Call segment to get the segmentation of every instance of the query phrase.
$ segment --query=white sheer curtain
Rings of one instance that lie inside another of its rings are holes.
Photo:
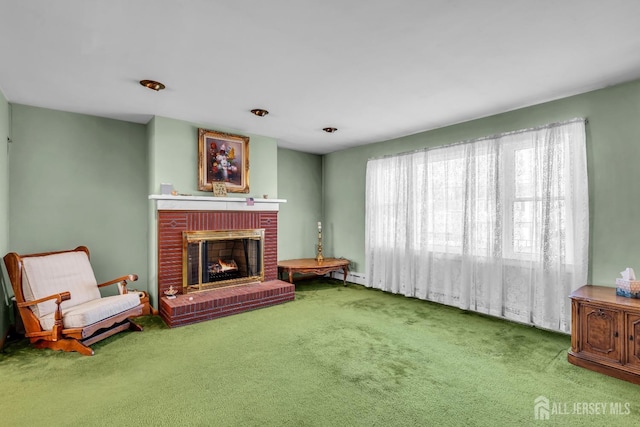
[[[406,154],[368,160],[366,181],[366,253],[368,286],[404,295],[438,302],[563,332],[570,331],[570,292],[586,283],[588,268],[588,188],[584,118]]]

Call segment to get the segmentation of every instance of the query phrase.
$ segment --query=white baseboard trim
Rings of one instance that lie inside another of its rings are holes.
[[[345,281],[358,284],[366,286],[366,278],[364,273],[354,272],[349,272]],[[335,271],[330,273],[330,276],[335,279],[343,280],[345,274],[341,271]]]

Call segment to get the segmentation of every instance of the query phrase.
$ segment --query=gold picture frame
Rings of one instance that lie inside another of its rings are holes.
[[[213,192],[213,182],[224,183],[228,192],[243,193],[249,193],[249,137],[219,132],[200,128],[198,132],[198,190]]]

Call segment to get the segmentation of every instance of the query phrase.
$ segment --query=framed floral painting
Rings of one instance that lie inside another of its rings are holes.
[[[203,129],[198,129],[198,190],[211,192],[213,187],[212,183],[220,182],[225,184],[228,192],[249,193],[249,137],[224,133]]]

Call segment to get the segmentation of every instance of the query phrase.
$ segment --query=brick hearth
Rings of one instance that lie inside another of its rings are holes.
[[[295,299],[295,288],[292,284],[278,280],[273,281],[222,288],[184,295],[179,295],[174,299],[160,298],[160,314],[169,327],[176,327],[239,313],[246,311],[291,301]]]
[[[160,315],[170,327],[179,326],[289,301],[294,299],[293,285],[277,280],[277,211],[238,211],[162,210],[158,209],[158,290]],[[264,282],[255,284],[216,289],[184,295],[178,295],[176,299],[168,300],[163,294],[172,286],[181,292],[183,288],[182,231],[265,229],[264,246]]]

